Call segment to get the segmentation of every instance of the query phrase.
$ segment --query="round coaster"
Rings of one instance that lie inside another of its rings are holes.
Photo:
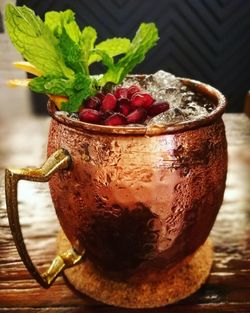
[[[213,252],[211,240],[209,238],[203,245],[196,250],[196,252],[186,258],[170,270],[161,271],[150,273],[146,273],[142,280],[138,281],[115,281],[102,275],[89,260],[85,260],[77,265],[64,271],[69,282],[79,291],[97,300],[110,305],[127,308],[150,308],[164,306],[178,301],[187,297],[197,291],[206,280],[210,272],[213,260]],[[70,247],[70,244],[63,232],[60,232],[57,239],[57,252],[61,253]]]

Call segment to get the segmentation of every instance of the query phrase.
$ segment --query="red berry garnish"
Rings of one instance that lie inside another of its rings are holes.
[[[126,117],[120,113],[115,113],[113,114],[107,118],[104,122],[105,125],[112,126],[126,125],[127,123]]]
[[[144,93],[136,93],[132,96],[131,101],[132,105],[135,107],[141,107],[148,108],[154,101],[154,100],[150,94]]]
[[[96,95],[96,96],[100,101],[101,102],[102,102],[105,96],[105,94],[100,92],[99,91]]]
[[[118,102],[119,112],[126,116],[132,111],[132,106],[131,108],[130,100],[129,100],[126,98],[122,98],[118,100]]]
[[[104,112],[111,111],[115,110],[116,106],[117,100],[113,94],[109,93],[107,94],[106,94],[102,102],[101,107],[101,108]]]
[[[165,102],[156,102],[152,104],[147,110],[148,115],[152,117],[157,115],[169,109],[169,103]]]
[[[98,97],[95,97],[94,96],[87,98],[87,99],[84,104],[85,109],[86,108],[95,109],[99,109],[100,105],[100,101]]]
[[[146,119],[147,115],[147,111],[143,108],[138,108],[136,109],[131,113],[127,116],[127,122],[130,123],[143,123]]]
[[[132,95],[141,91],[139,87],[135,85],[133,85],[129,87],[127,91],[127,95],[128,99],[131,99],[131,97],[134,96]]]
[[[114,93],[115,98],[116,96],[116,99],[125,98],[127,98],[127,93],[128,89],[123,87],[120,87],[116,88],[116,89]]]
[[[84,108],[80,110],[79,115],[79,119],[84,122],[98,124],[101,120],[101,113],[99,111],[92,109],[86,109]]]
[[[79,111],[79,119],[82,121],[95,124],[113,126],[119,126],[133,123],[138,124],[143,124],[148,116],[152,117],[169,109],[169,104],[166,102],[156,102],[150,94],[142,92],[139,86],[133,85],[128,88],[122,87],[117,87],[113,93],[110,92],[106,93],[103,90],[95,95],[90,97],[83,103],[83,107]]]

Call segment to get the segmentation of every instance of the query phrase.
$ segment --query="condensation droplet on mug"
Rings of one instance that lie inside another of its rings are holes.
[[[102,195],[101,196],[100,194],[99,199],[105,203],[108,201],[108,196]]]
[[[190,168],[187,166],[185,166],[181,168],[181,175],[184,176],[188,176],[189,172],[190,172]]]
[[[175,205],[171,207],[171,213],[172,211],[175,215],[179,210],[179,206]]]
[[[178,192],[179,190],[180,192],[181,185],[179,183],[175,185],[174,190]]]
[[[153,230],[154,228],[154,218],[150,219],[147,223],[147,226],[149,230]]]

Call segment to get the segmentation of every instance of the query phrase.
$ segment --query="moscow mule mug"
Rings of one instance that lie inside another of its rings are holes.
[[[149,268],[170,268],[192,253],[205,242],[213,225],[223,199],[227,168],[227,145],[222,117],[226,103],[224,96],[216,89],[208,85],[183,78],[184,83],[212,98],[216,107],[209,116],[168,126],[137,127],[123,126],[114,127],[90,124],[57,114],[54,102],[49,101],[48,110],[52,117],[48,140],[48,159],[41,168],[6,169],[6,201],[11,230],[19,253],[28,270],[43,287],[49,287],[55,278],[64,268],[72,266],[86,257],[105,272],[134,274]],[[61,226],[73,248],[56,257],[47,271],[41,274],[32,261],[25,247],[18,216],[17,182],[22,179],[43,182],[48,181],[53,202]]]

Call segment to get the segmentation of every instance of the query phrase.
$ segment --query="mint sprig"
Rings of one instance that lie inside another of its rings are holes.
[[[122,54],[127,53],[130,47],[130,40],[126,38],[111,38],[113,39],[108,39],[100,43],[95,46],[95,49],[93,49],[88,62],[89,65],[95,62],[101,61],[102,57],[96,53],[95,54],[96,50],[103,51],[109,55],[110,57],[114,57]]]
[[[95,42],[97,38],[97,34],[95,29],[90,26],[86,26],[83,30],[81,34],[80,41],[80,46],[82,53],[82,57],[86,73],[90,74],[89,73],[89,60],[91,51],[94,47]]]
[[[118,60],[116,64],[108,68],[108,70],[99,81],[99,83],[101,86],[106,84],[108,82],[112,82],[116,84],[121,83],[125,76],[133,70],[135,66],[143,61],[147,52],[154,46],[158,39],[158,32],[156,27],[154,23],[142,23],[139,28],[136,34],[129,47],[128,51],[125,56]]]
[[[73,11],[69,9],[62,12],[51,11],[46,13],[45,16],[45,23],[48,27],[55,37],[59,38],[62,34],[64,28],[69,36],[70,36],[72,40],[78,43],[81,33],[81,32],[75,20],[75,15]]]
[[[83,101],[88,97],[97,93],[101,87],[109,83],[120,84],[126,75],[132,71],[136,65],[143,61],[147,52],[155,45],[158,39],[158,31],[154,23],[142,23],[132,41],[126,38],[114,38],[106,40],[96,44],[97,34],[95,29],[88,25],[81,31],[75,20],[74,12],[68,10],[61,12],[57,12],[51,11],[46,13],[44,22],[30,9],[25,6],[20,7],[7,3],[5,11],[5,17],[6,27],[13,44],[23,57],[40,70],[43,74],[43,76],[32,79],[29,86],[34,92],[67,96],[69,99],[67,103],[63,103],[62,109],[69,112],[74,112],[78,111]],[[89,66],[95,62],[102,62],[108,70],[97,81],[90,73]],[[115,63],[114,56],[117,60]]]
[[[71,78],[74,74],[73,70],[66,66],[62,53],[58,46],[58,42],[49,29],[38,16],[35,15],[33,11],[25,6],[19,7],[7,3],[5,11],[5,19],[8,32],[13,44],[23,57],[31,63],[45,74],[60,77],[67,77]]]

